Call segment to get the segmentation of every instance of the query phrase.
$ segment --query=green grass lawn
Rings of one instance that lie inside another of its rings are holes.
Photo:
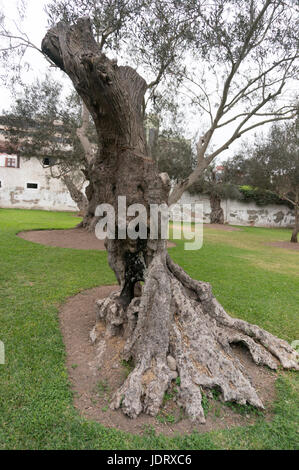
[[[294,449],[299,447],[298,419],[299,415],[299,382],[297,373],[280,371],[277,383],[277,400],[274,405],[274,419],[267,423],[261,416],[254,425],[201,434],[197,433],[169,438],[147,430],[143,435],[133,435],[106,428],[97,423],[81,418],[75,408],[65,365],[65,351],[59,326],[58,315],[59,306],[69,297],[81,291],[98,285],[115,283],[114,275],[108,267],[106,252],[76,250],[41,246],[16,237],[18,231],[32,229],[62,229],[74,227],[79,221],[72,214],[40,211],[10,210],[0,209],[0,338],[6,345],[6,365],[0,365],[0,449],[227,449]],[[183,241],[177,241],[177,246],[171,249],[171,255],[192,277],[211,282],[214,293],[229,313],[261,326],[290,342],[299,338],[299,252],[263,245],[268,242],[289,239],[291,231],[248,227],[239,232],[228,232],[205,229],[203,249],[196,251],[183,251]]]

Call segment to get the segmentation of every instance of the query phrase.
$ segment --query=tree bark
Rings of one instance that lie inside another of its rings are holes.
[[[157,415],[165,392],[173,379],[180,375],[180,404],[191,418],[204,422],[204,415],[201,403],[203,391],[219,387],[223,399],[252,404],[258,407],[263,407],[242,366],[233,354],[230,344],[240,341],[247,346],[255,362],[276,368],[279,360],[284,367],[298,369],[297,354],[286,342],[255,326],[228,316],[212,294],[209,284],[191,279],[167,254],[166,241],[162,239],[107,239],[108,263],[114,271],[120,287],[118,292],[103,300],[97,302],[97,321],[92,336],[96,342],[102,335],[100,325],[105,324],[104,342],[107,336],[121,336],[126,340],[123,355],[124,359],[133,359],[135,367],[113,398],[111,407],[115,409],[121,407],[124,413],[133,418],[143,412],[153,415]],[[90,167],[90,175],[92,186],[92,199],[94,206],[104,202],[113,205],[118,216],[118,196],[126,196],[126,206],[136,203],[142,204],[149,214],[149,205],[167,203],[170,188],[168,182],[159,176],[155,163],[147,154],[144,132],[142,106],[147,84],[133,68],[120,67],[101,52],[93,37],[89,19],[81,19],[72,27],[60,23],[49,31],[43,40],[42,49],[58,66],[68,74],[93,117],[99,137],[99,150]],[[119,235],[120,226],[116,225],[116,230]]]
[[[299,215],[298,206],[296,203],[294,207],[295,215],[295,223],[294,228],[292,232],[291,239],[290,241],[293,243],[298,243],[299,222]]]
[[[221,206],[221,199],[219,195],[211,192],[210,197],[211,212],[210,215],[210,223],[215,224],[224,224],[224,215],[223,210]]]

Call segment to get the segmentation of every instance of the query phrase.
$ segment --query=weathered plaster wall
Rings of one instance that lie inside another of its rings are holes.
[[[254,202],[248,203],[244,203],[234,200],[223,201],[222,207],[225,215],[225,219],[229,224],[242,225],[246,225],[270,227],[293,227],[295,220],[294,213],[288,206],[280,205],[257,206]]]
[[[79,209],[71,198],[67,189],[61,181],[50,177],[50,170],[42,167],[38,159],[32,158],[29,160],[21,157],[20,162],[20,168],[7,168],[0,166],[0,180],[1,184],[0,191],[0,207],[5,208],[19,208],[38,209],[64,211],[75,211]],[[27,189],[27,183],[38,183],[38,189]]]
[[[43,168],[39,161],[35,158],[28,159],[20,158],[20,168],[6,168],[0,165],[0,207],[5,208],[21,208],[66,211],[78,211],[77,206],[71,198],[66,187],[60,180],[51,178],[49,169]],[[270,227],[291,227],[294,223],[294,216],[292,211],[287,206],[281,205],[270,205],[261,207],[253,203],[244,203],[234,200],[224,200],[221,204],[224,211],[224,218],[226,223],[237,225],[250,225]],[[210,223],[210,204],[208,196],[200,195],[191,195],[186,191],[182,196],[178,205],[174,208],[172,217],[175,221],[179,219],[179,207],[183,204],[193,204],[198,203],[202,204],[203,222]],[[191,215],[194,215],[194,207],[185,210],[185,220],[190,220]],[[27,189],[27,183],[38,183],[38,189]]]
[[[236,225],[248,225],[264,227],[292,227],[294,224],[294,213],[288,206],[280,205],[257,206],[254,202],[249,203],[245,203],[235,200],[228,199],[221,202],[221,205],[224,212],[224,217],[225,223]],[[191,195],[187,192],[185,192],[179,201],[178,205],[189,204],[202,204],[203,210],[203,223],[210,223],[210,215],[211,209],[208,196],[202,195]],[[173,220],[179,220],[179,209],[177,206],[173,212]],[[189,211],[185,210],[185,219],[188,220],[191,214],[194,214],[194,206]]]

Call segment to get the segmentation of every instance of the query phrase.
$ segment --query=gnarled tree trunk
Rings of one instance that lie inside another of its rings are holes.
[[[133,418],[144,412],[153,415],[157,414],[165,392],[173,379],[180,375],[180,404],[191,418],[204,422],[204,415],[201,403],[203,391],[216,387],[221,390],[223,399],[263,406],[246,373],[230,347],[232,343],[241,342],[247,346],[255,362],[275,369],[280,361],[284,367],[298,369],[297,354],[288,344],[256,326],[241,320],[230,318],[212,294],[210,284],[192,279],[168,257],[165,240],[124,239],[107,240],[108,260],[120,285],[120,291],[103,300],[97,302],[97,322],[106,325],[106,335],[119,335],[125,338],[124,359],[133,358],[135,367],[115,395],[111,404],[112,408],[122,408],[123,412]],[[159,175],[152,159],[148,158],[143,127],[142,103],[147,86],[145,81],[131,67],[120,67],[101,53],[93,37],[89,19],[81,19],[72,27],[60,23],[49,31],[43,41],[42,49],[58,66],[68,74],[93,117],[99,137],[99,151],[91,166],[91,172],[94,204],[108,202],[118,211],[118,196],[126,196],[128,205],[139,203],[149,209],[150,205],[168,202],[169,184]],[[94,331],[95,339],[99,330],[96,325]],[[140,290],[140,281],[144,282]]]
[[[210,223],[220,224],[224,224],[224,215],[223,210],[221,206],[221,199],[219,195],[215,193],[211,193],[210,196],[210,204],[211,208],[210,219]]]

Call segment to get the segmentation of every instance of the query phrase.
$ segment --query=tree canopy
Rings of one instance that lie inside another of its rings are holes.
[[[46,78],[45,80],[37,80],[31,84],[23,86],[22,92],[17,95],[15,101],[11,107],[2,117],[3,123],[7,126],[8,144],[17,149],[20,154],[25,157],[36,157],[42,160],[47,157],[60,166],[61,171],[66,173],[72,170],[86,167],[84,152],[78,134],[78,130],[82,124],[82,107],[78,95],[73,92],[64,98],[61,83]],[[94,126],[91,120],[87,132],[88,137],[96,143]]]

